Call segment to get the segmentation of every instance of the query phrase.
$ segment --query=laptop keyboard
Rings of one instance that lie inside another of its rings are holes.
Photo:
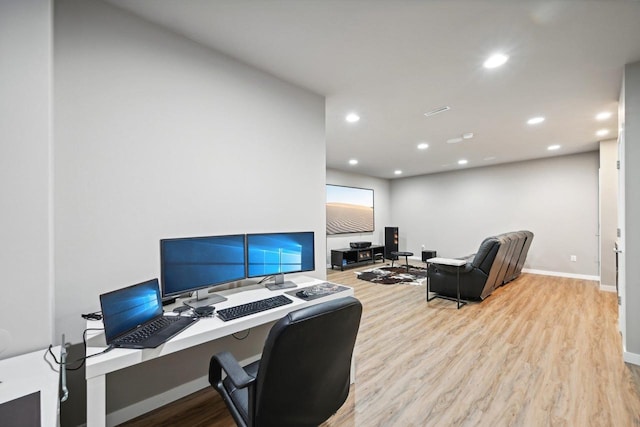
[[[217,311],[217,314],[220,319],[224,321],[228,321],[274,308],[292,303],[292,300],[283,295],[279,295],[273,297],[223,309]]]
[[[143,342],[159,330],[163,329],[181,319],[180,316],[168,316],[164,317],[160,317],[142,327],[123,337],[117,340],[122,343],[135,344]]]

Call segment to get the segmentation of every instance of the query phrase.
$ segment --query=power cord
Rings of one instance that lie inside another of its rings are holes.
[[[247,338],[250,335],[251,329],[248,329],[243,337],[238,337],[237,335],[236,337],[237,333],[232,334],[233,337],[237,340],[243,340]]]
[[[73,367],[67,367],[66,370],[73,371],[81,369],[87,359],[93,357],[106,353],[114,348],[111,344],[107,348],[100,352],[87,356],[85,356],[72,362],[65,362],[64,365],[74,364],[80,362],[79,366]],[[86,339],[86,335],[87,331],[101,331],[105,328],[88,328],[83,331],[83,346],[84,352],[86,355],[87,344]],[[52,350],[53,345],[51,343],[47,351],[52,357],[54,361],[57,365],[61,366],[62,364],[56,357]],[[63,343],[61,344],[64,346],[67,344]]]
[[[271,275],[269,276],[267,276],[263,278],[259,281],[258,280],[257,284],[261,284],[268,280],[272,279],[275,276]]]

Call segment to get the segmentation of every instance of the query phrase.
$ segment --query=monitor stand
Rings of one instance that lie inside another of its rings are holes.
[[[213,293],[209,294],[206,289],[203,289],[196,291],[196,298],[191,299],[184,302],[184,304],[194,309],[199,307],[210,306],[217,303],[222,302],[228,299],[218,294]]]
[[[290,288],[296,288],[297,284],[291,281],[284,281],[284,274],[278,274],[274,276],[274,282],[269,282],[264,285],[269,289],[273,291],[278,290]]]

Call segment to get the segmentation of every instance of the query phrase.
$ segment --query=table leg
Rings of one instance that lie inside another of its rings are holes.
[[[102,375],[88,379],[87,380],[87,427],[104,427],[106,424],[106,375]]]
[[[456,267],[456,283],[457,293],[456,298],[451,297],[442,295],[435,294],[433,297],[429,297],[430,291],[430,282],[429,269],[429,265],[427,262],[427,293],[426,291],[427,302],[437,298],[444,299],[451,301],[457,302],[457,309],[459,309],[463,306],[467,304],[467,301],[461,300],[460,289],[459,273],[461,267]]]
[[[456,269],[457,273],[457,307],[459,310],[460,306],[460,287],[459,276],[460,268],[459,265]]]
[[[431,301],[430,297],[429,299],[430,289],[430,280],[429,267],[429,263],[425,261],[426,266],[427,270],[427,283],[426,298],[427,302]]]

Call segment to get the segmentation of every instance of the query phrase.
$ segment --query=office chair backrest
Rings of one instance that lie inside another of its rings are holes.
[[[255,425],[300,426],[317,426],[334,414],[346,400],[349,389],[351,360],[362,311],[361,303],[356,298],[346,297],[299,310],[291,313],[276,323],[271,330],[265,343],[256,381]]]

